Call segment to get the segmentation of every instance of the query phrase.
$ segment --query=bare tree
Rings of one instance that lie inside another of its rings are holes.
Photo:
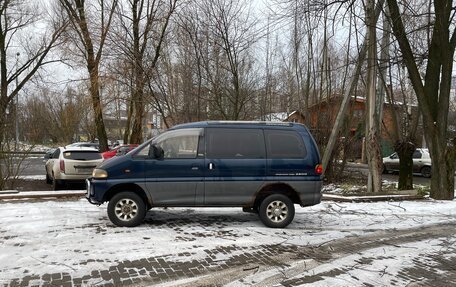
[[[110,30],[113,17],[118,0],[101,0],[96,3],[86,4],[85,0],[59,0],[71,24],[72,30],[67,35],[86,65],[90,81],[90,92],[92,100],[92,106],[94,113],[94,118],[97,130],[97,134],[100,145],[100,150],[103,151],[108,149],[107,135],[103,119],[103,109],[100,92],[100,64],[107,37]]]
[[[205,55],[205,71],[207,80],[210,84],[211,104],[213,114],[218,117],[224,119],[238,120],[246,117],[246,106],[254,97],[254,86],[255,82],[252,74],[253,62],[250,52],[253,44],[256,40],[255,29],[256,21],[250,17],[250,8],[244,1],[220,0],[214,1],[202,1],[204,18],[209,29],[208,39],[211,44],[209,49],[209,53]]]
[[[398,82],[400,87],[393,90],[392,87],[393,78],[390,71],[389,80],[389,84],[387,84],[386,79],[382,76],[380,80],[384,86],[391,113],[392,124],[389,130],[385,128],[385,134],[387,134],[394,146],[395,151],[399,157],[399,175],[398,190],[408,190],[413,189],[413,155],[417,145],[417,135],[420,116],[420,112],[412,99],[415,91],[411,91],[407,86],[409,81],[407,72],[402,73],[402,67],[396,66],[396,70],[397,77],[394,81]]]
[[[145,89],[147,85],[148,80],[156,76],[156,67],[159,60],[165,38],[168,32],[170,20],[177,7],[177,0],[162,1],[144,0],[133,0],[118,6],[118,24],[115,30],[115,34],[113,38],[116,43],[121,56],[131,69],[131,98],[128,102],[128,107],[127,122],[124,137],[124,142],[139,143],[143,141],[143,122],[145,117],[146,105]]]
[[[58,60],[48,57],[51,50],[60,44],[59,37],[65,27],[64,23],[56,17],[47,23],[49,30],[44,33],[39,33],[35,32],[33,37],[29,34],[37,23],[45,23],[44,15],[46,15],[43,10],[27,1],[17,0],[11,0],[7,1],[0,1],[0,107],[0,141],[4,141],[4,130],[6,122],[7,109],[10,108],[10,115],[13,102],[21,90],[44,65],[54,62]]]
[[[14,178],[19,172],[23,157],[19,162],[13,162],[13,157],[2,152],[17,149],[17,141],[19,137],[17,127],[15,133],[17,137],[13,148],[10,139],[5,134],[8,120],[18,119],[17,104],[17,98],[19,93],[32,78],[37,75],[40,69],[47,64],[57,61],[49,56],[51,50],[60,44],[59,38],[65,26],[63,22],[57,17],[53,18],[37,5],[33,5],[28,1],[11,0],[7,1],[0,1],[0,189],[4,188],[5,179]],[[36,30],[37,23],[46,25],[47,31]]]
[[[431,13],[426,15],[427,6],[421,3],[421,7],[405,5],[396,0],[387,0],[389,7],[394,34],[398,42],[414,89],[416,94],[423,117],[424,130],[426,141],[429,146],[432,162],[431,197],[435,199],[454,199],[454,177],[456,154],[456,140],[448,141],[448,117],[450,94],[451,80],[456,44],[456,34],[454,20],[456,8],[451,0],[431,1],[432,9]],[[410,41],[410,35],[418,31],[417,27],[404,26],[404,18],[406,13],[413,13],[417,15],[424,15],[430,19],[428,24],[432,30],[429,34],[428,50],[426,54],[425,71],[420,71],[419,64],[422,59],[418,53],[420,48]]]

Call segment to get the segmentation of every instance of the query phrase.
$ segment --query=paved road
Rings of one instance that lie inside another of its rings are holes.
[[[25,176],[38,175],[45,175],[45,173],[44,162],[43,157],[33,157],[29,158],[25,158],[21,166],[22,168],[21,175]]]
[[[36,155],[38,156],[29,157],[24,159],[18,158],[14,159],[14,161],[12,164],[14,169],[19,163],[20,165],[20,170],[19,175],[24,176],[45,175],[44,163],[43,157]],[[3,161],[2,163],[1,162],[3,168]]]
[[[348,171],[361,172],[362,174],[367,176],[368,172],[368,169],[366,164],[356,164],[348,163],[346,169]],[[425,185],[429,186],[430,184],[430,179],[424,177],[420,175],[422,174],[414,174],[413,182],[414,184]],[[392,173],[394,174],[383,174],[382,177],[385,181],[386,180],[394,182],[398,182],[399,178],[398,174],[396,173]],[[456,181],[456,176],[455,179]]]

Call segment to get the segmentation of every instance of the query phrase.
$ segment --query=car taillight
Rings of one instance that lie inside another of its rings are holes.
[[[319,164],[315,166],[315,170],[316,174],[321,175],[323,171],[323,169],[322,164]]]
[[[59,165],[60,163],[60,171],[64,173],[65,171],[65,164],[64,160],[60,160]]]

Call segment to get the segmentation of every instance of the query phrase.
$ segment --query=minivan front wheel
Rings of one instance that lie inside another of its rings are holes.
[[[272,194],[265,198],[261,203],[259,211],[259,216],[261,220],[266,226],[274,228],[283,228],[290,224],[294,217],[295,212],[294,205],[290,198],[284,195],[280,194]]]
[[[113,196],[109,202],[107,210],[109,219],[117,226],[128,227],[133,227],[141,224],[146,214],[146,207],[145,203],[141,197],[137,194],[132,192],[122,192]]]

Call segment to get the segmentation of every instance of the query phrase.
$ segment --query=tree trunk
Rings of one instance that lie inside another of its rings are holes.
[[[415,146],[412,142],[406,141],[404,142],[400,142],[396,144],[394,148],[397,153],[399,157],[399,179],[398,190],[409,190],[413,189],[413,154],[415,150]]]
[[[131,127],[131,121],[133,116],[134,110],[133,100],[132,97],[129,101],[127,117],[123,139],[124,143],[129,143]]]
[[[439,200],[454,200],[454,178],[456,153],[454,147],[448,147],[445,140],[442,144],[436,136],[431,139],[426,140],[432,144],[429,144],[429,149],[432,159],[431,182],[431,190],[430,194],[431,198]]]
[[[142,96],[141,94],[141,99],[138,99],[135,103],[136,107],[132,129],[132,135],[131,133],[130,143],[138,144],[142,143],[143,139],[143,127],[142,123],[144,118],[144,105]]]
[[[93,108],[94,112],[94,117],[97,133],[99,144],[99,148],[101,152],[108,150],[106,129],[104,124],[102,111],[102,107],[99,90],[99,75],[97,66],[92,62],[91,62],[89,57],[88,67],[90,75],[90,90],[92,101]]]
[[[407,37],[411,33],[405,29],[397,0],[388,0],[389,9],[393,26],[393,32],[399,44],[405,64],[408,70],[410,79],[418,99],[419,106],[423,116],[424,132],[432,160],[431,198],[452,200],[454,196],[454,172],[455,146],[448,144],[448,122],[449,98],[451,80],[451,76],[456,45],[456,32],[454,28],[452,14],[453,5],[451,0],[433,1],[433,6],[435,20],[433,21],[432,36],[430,40],[426,64],[426,72],[423,78],[419,70],[411,43]],[[450,35],[450,27],[453,29]]]

